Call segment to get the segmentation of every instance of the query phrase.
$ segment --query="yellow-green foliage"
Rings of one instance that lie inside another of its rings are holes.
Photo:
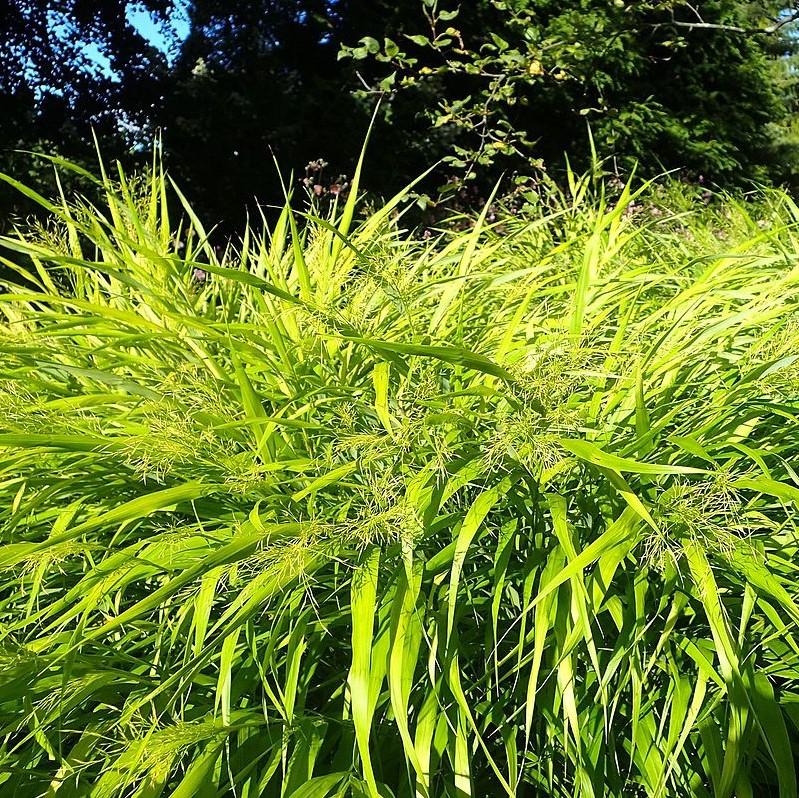
[[[708,796],[796,795],[795,759],[799,753],[799,665],[797,579],[799,287],[797,209],[787,196],[769,191],[747,206],[723,196],[707,208],[646,185],[610,198],[600,181],[573,177],[569,193],[546,198],[547,212],[486,215],[461,232],[424,238],[402,233],[390,205],[354,223],[355,194],[327,221],[283,211],[271,230],[254,229],[220,256],[183,198],[158,168],[135,182],[102,176],[108,203],[100,209],[67,200],[50,206],[50,224],[6,239],[4,264],[19,276],[0,293],[0,791],[9,796],[263,797]]]

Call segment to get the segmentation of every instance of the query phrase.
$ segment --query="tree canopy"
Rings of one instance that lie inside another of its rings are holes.
[[[315,195],[344,189],[377,100],[382,100],[370,150],[367,185],[379,192],[392,192],[438,160],[444,160],[423,189],[433,198],[445,187],[480,198],[501,173],[527,178],[543,170],[556,171],[566,152],[573,161],[586,161],[593,147],[625,172],[636,162],[644,173],[683,168],[688,176],[727,185],[748,181],[793,183],[799,167],[794,135],[793,12],[772,1],[710,0],[692,4],[678,0],[480,0],[458,4],[452,0],[245,0],[198,0],[178,7],[188,17],[188,30],[170,58],[130,21],[132,7],[161,23],[177,10],[170,0],[95,2],[76,0],[5,0],[0,51],[0,95],[5,121],[0,135],[1,169],[30,175],[31,161],[12,153],[16,148],[56,152],[78,159],[91,157],[93,127],[107,157],[140,158],[160,130],[167,163],[205,213],[233,229],[243,218],[238,208],[281,200],[274,159]]]
[[[127,11],[135,6],[158,19],[165,19],[172,7],[170,0],[148,0],[134,4],[119,0],[1,0],[0,5],[0,111],[3,121],[0,127],[0,170],[46,186],[49,172],[45,165],[15,151],[26,150],[65,155],[80,160],[93,159],[93,130],[108,157],[121,157],[150,139],[168,70],[167,58],[131,22]],[[12,197],[8,194],[0,205],[0,212],[10,212]]]

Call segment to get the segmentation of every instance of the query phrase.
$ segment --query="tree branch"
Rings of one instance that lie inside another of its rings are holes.
[[[683,21],[672,19],[666,23],[654,23],[651,27],[656,29],[667,26],[690,29],[723,31],[748,35],[773,35],[786,26],[799,20],[799,8],[795,8],[791,14],[782,19],[774,20],[773,24],[766,27],[746,27],[717,23],[705,22],[696,8],[687,4],[696,16],[698,21]]]

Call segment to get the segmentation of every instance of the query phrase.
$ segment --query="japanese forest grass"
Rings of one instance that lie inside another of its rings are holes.
[[[4,265],[18,275],[0,293],[0,793],[7,796],[282,797],[369,796],[795,796],[799,729],[799,605],[797,535],[799,210],[786,195],[767,191],[746,206],[730,198],[694,205],[673,188],[627,187],[612,199],[598,181],[573,177],[569,192],[547,196],[540,210],[478,218],[463,231],[423,237],[401,232],[393,203],[362,220],[355,212],[355,192],[324,221],[285,209],[270,230],[256,226],[222,255],[178,191],[157,167],[137,180],[103,176],[107,204],[43,200],[50,221],[4,239]]]

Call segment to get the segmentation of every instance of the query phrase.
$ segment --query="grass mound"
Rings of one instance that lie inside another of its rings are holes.
[[[286,208],[271,230],[251,229],[239,246],[219,253],[176,189],[156,168],[138,181],[102,176],[108,204],[47,203],[52,222],[2,240],[17,278],[0,295],[0,793],[11,796],[322,798],[326,796],[707,796],[796,795],[799,713],[797,554],[799,344],[797,207],[784,195],[769,192],[747,208],[728,198],[709,208],[672,195],[665,208],[652,186],[609,199],[599,183],[574,178],[569,195],[550,197],[548,212],[482,218],[465,231],[418,239],[402,234],[389,206],[355,224],[354,193],[330,220],[299,220]]]

